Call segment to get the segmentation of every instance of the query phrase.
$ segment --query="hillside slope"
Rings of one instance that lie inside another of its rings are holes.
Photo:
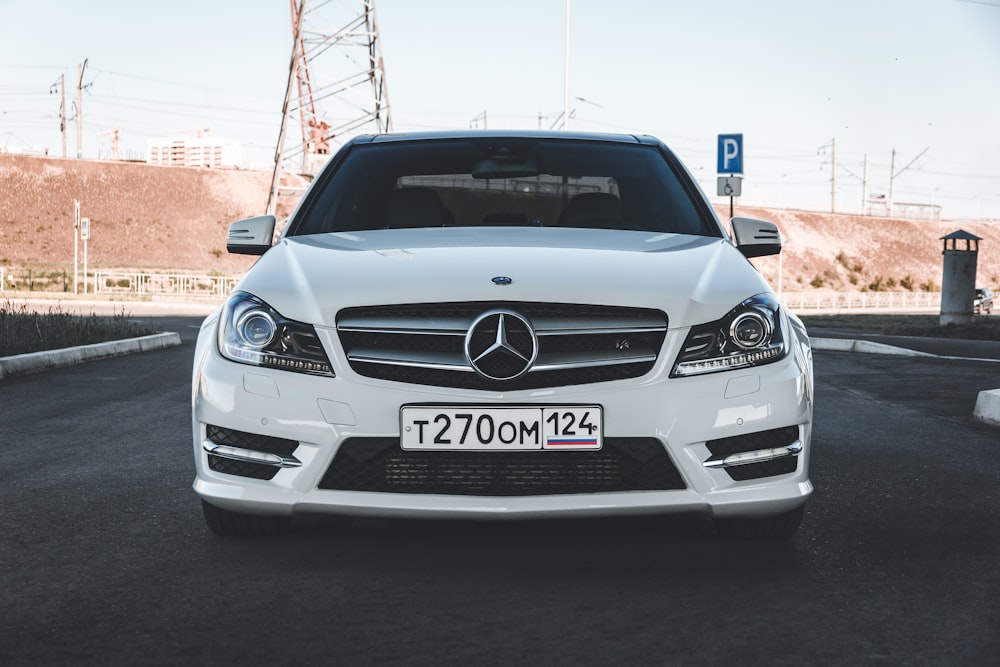
[[[810,212],[795,210],[738,208],[735,215],[771,220],[779,226],[785,244],[780,263],[785,291],[831,290],[836,291],[939,291],[942,278],[942,237],[960,228],[983,238],[979,245],[977,279],[979,285],[1000,286],[1000,226],[949,221],[935,221]],[[779,258],[769,257],[754,260],[755,265],[776,287],[779,273]],[[728,206],[725,211],[719,208],[720,217],[728,215]]]
[[[130,163],[0,155],[0,265],[10,273],[73,270],[73,201],[80,199],[82,215],[91,218],[92,237],[88,246],[90,268],[132,268],[153,271],[181,270],[201,273],[238,274],[251,265],[255,258],[230,255],[225,251],[225,232],[230,221],[264,212],[271,174],[263,172],[164,167]],[[936,290],[942,281],[941,236],[962,228],[983,238],[979,255],[978,283],[1000,288],[1000,226],[820,213],[795,210],[736,207],[736,215],[777,222],[786,243],[782,256],[753,260],[760,270],[777,287],[780,272],[784,291],[890,289]],[[298,194],[279,198],[279,219],[288,215],[297,201]],[[728,217],[728,206],[719,206],[720,217]]]
[[[74,199],[81,201],[81,215],[91,219],[91,237],[88,246],[90,267],[132,267],[157,270],[182,269],[222,273],[239,273],[253,263],[253,258],[230,255],[225,251],[226,229],[231,221],[265,212],[271,174],[262,172],[151,166],[143,164],[0,155],[0,264],[12,269],[34,266],[40,268],[72,267]],[[288,215],[297,197],[279,199],[278,215]]]

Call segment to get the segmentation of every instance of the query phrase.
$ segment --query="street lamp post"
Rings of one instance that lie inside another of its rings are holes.
[[[570,65],[570,18],[571,0],[566,0],[565,21],[565,44],[564,67],[564,100],[563,119],[562,130],[569,130],[569,125],[570,114],[569,107],[569,87]]]

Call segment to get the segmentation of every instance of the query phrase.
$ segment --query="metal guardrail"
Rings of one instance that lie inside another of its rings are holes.
[[[224,298],[234,287],[240,276],[215,276],[180,274],[158,274],[113,272],[95,272],[93,280],[94,292],[109,294],[166,295],[186,297],[199,297]]]
[[[849,293],[827,292],[783,292],[779,297],[791,311],[831,310],[915,311],[940,311],[941,299],[941,292],[865,292]]]

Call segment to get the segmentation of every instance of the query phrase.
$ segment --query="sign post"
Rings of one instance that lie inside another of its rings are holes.
[[[85,295],[87,292],[88,268],[88,243],[90,236],[90,219],[85,217],[80,220],[80,236],[84,243],[83,264],[83,271],[84,293]]]
[[[719,134],[718,142],[717,174],[729,174],[728,178],[721,175],[718,179],[718,196],[730,196],[730,219],[734,213],[734,197],[741,196],[741,183],[743,171],[743,134]]]
[[[80,200],[74,200],[73,234],[74,242],[74,277],[73,281],[74,289],[74,294],[78,293],[78,248],[79,242],[78,233],[78,229],[80,225]]]

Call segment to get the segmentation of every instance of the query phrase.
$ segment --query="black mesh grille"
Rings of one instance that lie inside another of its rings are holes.
[[[359,363],[351,363],[352,368],[358,373],[372,378],[432,386],[439,386],[488,391],[510,391],[603,382],[640,377],[652,369],[653,363],[649,363],[583,368],[530,373],[512,380],[494,381],[470,372],[461,372]]]
[[[206,425],[206,438],[213,443],[270,453],[287,457],[292,455],[299,443],[293,440],[255,434],[220,427],[213,425]],[[279,471],[278,467],[266,464],[235,460],[215,455],[208,454],[209,469],[220,473],[265,480],[271,480]]]
[[[258,451],[266,452],[286,457],[291,456],[299,444],[297,441],[269,436],[254,434],[207,424],[206,429],[206,438],[214,443]]]
[[[398,438],[352,438],[344,442],[319,485],[321,489],[399,493],[486,496],[522,496],[652,490],[685,489],[686,485],[660,442],[653,438],[605,438],[603,449],[598,451],[462,452],[416,452],[400,450]]]
[[[420,331],[419,323],[435,319],[464,321],[468,326],[481,315],[492,310],[509,310],[525,317],[529,322],[561,320],[582,325],[592,333],[567,332],[556,335],[539,335],[536,364],[544,364],[546,359],[572,360],[574,356],[598,353],[606,359],[621,359],[620,363],[538,371],[505,380],[492,380],[470,371],[423,368],[418,365],[375,363],[359,359],[350,359],[352,369],[363,376],[406,383],[492,391],[507,391],[602,382],[640,377],[652,369],[664,340],[667,323],[666,315],[659,310],[604,306],[510,302],[474,302],[453,304],[422,304],[345,309],[338,314],[338,322],[353,318],[368,318],[395,322],[404,332],[339,329],[340,341],[349,358],[353,350],[390,350],[405,356],[410,353],[436,353],[464,361],[465,330],[452,335]],[[523,367],[523,360],[501,354],[479,365],[485,374],[497,377],[515,376]],[[473,350],[485,349],[497,331],[486,326],[478,329],[470,344]],[[507,330],[511,343],[520,349],[529,347],[530,334],[515,327]],[[630,321],[638,329],[649,328],[652,322],[658,330],[621,332],[614,329],[627,329]],[[635,362],[637,354],[646,358]],[[494,322],[488,317],[486,325]]]
[[[743,481],[768,477],[795,472],[797,468],[798,456],[789,456],[784,458],[774,460],[726,468],[727,472],[734,481]]]
[[[787,446],[799,439],[799,427],[794,425],[786,427],[742,435],[707,441],[706,445],[713,456],[722,458],[736,453]],[[797,455],[770,461],[728,467],[725,470],[734,481],[743,481],[791,473],[797,469],[798,461]]]
[[[278,467],[264,464],[235,460],[209,454],[208,459],[210,469],[216,472],[250,478],[265,480],[273,479],[279,470]]]

